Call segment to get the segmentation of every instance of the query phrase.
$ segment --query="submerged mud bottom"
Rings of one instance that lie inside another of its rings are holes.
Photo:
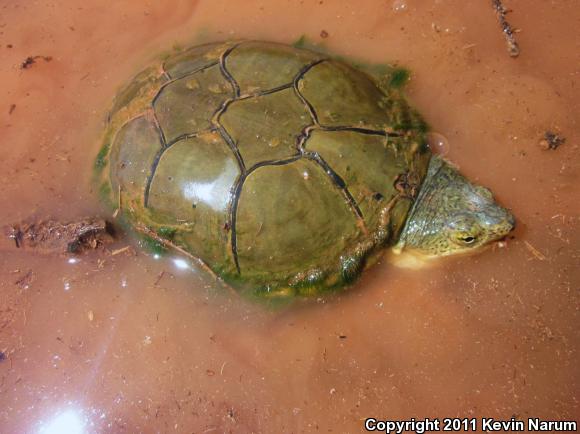
[[[400,421],[459,416],[500,421],[536,419],[559,422],[578,419],[580,381],[577,362],[580,338],[579,296],[580,220],[577,109],[580,89],[575,85],[577,24],[574,1],[502,1],[513,10],[507,19],[516,28],[521,54],[511,59],[490,2],[439,1],[407,2],[396,10],[383,1],[347,2],[170,1],[165,3],[62,1],[57,3],[8,1],[0,14],[0,136],[4,145],[0,162],[0,223],[2,227],[35,215],[49,215],[62,223],[97,214],[111,219],[111,212],[100,208],[89,178],[109,104],[121,85],[150,62],[159,49],[240,38],[293,42],[303,34],[335,53],[373,63],[393,63],[410,68],[409,94],[413,105],[449,143],[447,156],[468,178],[488,187],[519,219],[514,238],[477,256],[443,260],[424,270],[406,270],[381,262],[348,291],[273,310],[234,295],[192,261],[171,253],[159,258],[123,238],[106,247],[110,255],[90,251],[80,256],[41,255],[14,248],[0,251],[0,433],[65,432],[64,426],[82,432],[361,432],[366,419]],[[546,130],[567,139],[554,149],[543,149]],[[28,56],[51,56],[51,61],[38,60],[29,68],[19,69]]]

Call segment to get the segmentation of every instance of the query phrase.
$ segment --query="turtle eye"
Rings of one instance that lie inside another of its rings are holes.
[[[461,246],[467,247],[472,246],[476,244],[478,240],[478,234],[473,231],[468,232],[466,231],[464,232],[460,232],[455,234],[454,239],[455,243]]]
[[[465,247],[476,245],[480,235],[482,235],[482,230],[477,221],[470,216],[459,216],[450,222],[449,225],[451,230],[450,235],[451,240],[456,244],[460,246]]]

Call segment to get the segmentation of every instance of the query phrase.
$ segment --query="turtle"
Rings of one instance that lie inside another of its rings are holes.
[[[343,59],[309,49],[265,41],[225,41],[194,46],[169,55],[135,76],[116,96],[108,116],[102,146],[95,161],[96,177],[102,197],[125,223],[140,232],[197,259],[228,284],[242,292],[268,296],[314,295],[350,286],[366,268],[377,262],[386,247],[431,258],[474,251],[504,237],[514,228],[515,220],[509,210],[496,203],[490,189],[469,182],[452,163],[431,152],[426,139],[428,125],[408,103],[396,83]]]

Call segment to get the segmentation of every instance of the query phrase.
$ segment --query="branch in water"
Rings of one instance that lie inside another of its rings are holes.
[[[520,50],[518,45],[515,39],[515,31],[507,21],[506,18],[506,14],[510,11],[505,8],[500,0],[492,0],[492,7],[495,9],[498,20],[507,43],[508,51],[511,57],[516,57],[520,54]]]

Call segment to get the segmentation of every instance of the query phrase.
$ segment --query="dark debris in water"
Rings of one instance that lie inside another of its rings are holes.
[[[34,279],[34,274],[32,270],[28,270],[25,274],[17,279],[14,283],[17,286],[21,289],[28,289],[31,285]]]
[[[519,46],[515,38],[515,34],[516,32],[508,22],[506,19],[507,12],[512,12],[504,7],[501,0],[492,0],[492,6],[496,12],[497,17],[503,33],[507,43],[508,51],[510,56],[515,58],[515,57],[519,56],[520,52]]]
[[[114,230],[110,223],[102,219],[96,218],[85,218],[77,221],[64,223],[53,220],[40,220],[11,225],[4,228],[5,235],[14,242],[14,247],[33,250],[39,253],[79,253],[86,250],[93,250],[113,241]]]
[[[21,69],[28,69],[32,67],[37,61],[38,60],[45,60],[43,61],[48,62],[52,61],[52,56],[46,56],[38,55],[36,56],[29,56],[21,63],[20,68]]]
[[[546,150],[554,150],[558,148],[558,147],[566,142],[566,139],[558,134],[549,130],[544,133],[544,138],[539,142],[541,147]]]

